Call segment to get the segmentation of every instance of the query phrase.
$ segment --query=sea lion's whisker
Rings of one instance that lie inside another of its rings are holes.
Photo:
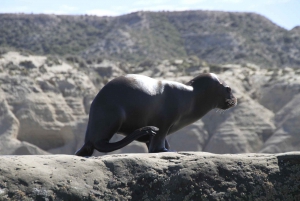
[[[233,100],[228,103],[231,105],[235,105],[236,103],[237,102]]]

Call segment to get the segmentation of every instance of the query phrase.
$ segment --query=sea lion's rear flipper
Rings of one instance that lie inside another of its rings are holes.
[[[82,147],[82,148],[76,151],[75,155],[80,156],[91,156],[93,154],[94,150],[92,143],[88,142],[86,142]]]
[[[91,156],[93,153],[94,149],[98,150],[100,152],[111,152],[119,149],[122,148],[130,143],[135,140],[143,136],[148,135],[154,136],[159,129],[157,127],[151,126],[147,126],[136,130],[132,133],[128,135],[124,138],[121,140],[117,142],[111,143],[108,141],[100,140],[102,141],[90,142],[86,142],[81,149],[78,150],[75,154],[75,155],[80,156]]]

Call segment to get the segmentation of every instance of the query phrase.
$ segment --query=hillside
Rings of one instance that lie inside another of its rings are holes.
[[[212,64],[237,63],[253,63],[265,67],[300,67],[300,34],[298,26],[290,31],[283,29],[264,17],[253,13],[241,13],[210,11],[183,11],[181,12],[138,12],[115,17],[77,16],[8,14],[0,14],[0,47],[30,50],[33,54],[56,54],[61,55],[74,54],[82,56],[88,59],[101,58],[106,58],[134,62],[141,62],[147,60],[156,60],[178,58],[184,58],[194,55]]]

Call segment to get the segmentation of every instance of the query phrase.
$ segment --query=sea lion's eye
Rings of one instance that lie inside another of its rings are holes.
[[[229,92],[231,92],[231,88],[227,86],[226,88],[227,92],[231,93]]]

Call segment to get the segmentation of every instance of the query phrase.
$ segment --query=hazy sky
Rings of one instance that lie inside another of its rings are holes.
[[[149,11],[156,11],[167,10],[171,11],[190,10],[218,10],[225,11],[254,12],[265,16],[280,26],[287,29],[291,29],[300,24],[300,0],[148,0],[150,1],[135,0],[56,0],[0,0],[0,13],[36,13],[59,14],[95,14],[100,16],[105,15],[111,16],[120,15],[140,10]]]

